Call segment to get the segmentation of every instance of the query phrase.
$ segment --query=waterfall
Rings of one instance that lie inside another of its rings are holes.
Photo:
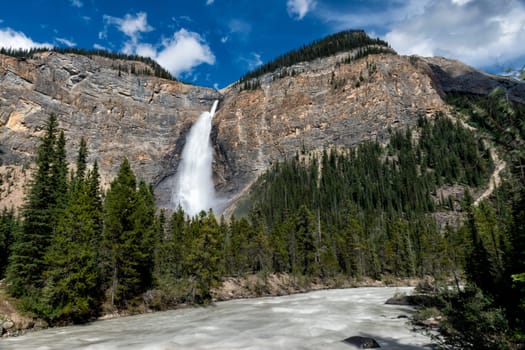
[[[215,190],[212,178],[212,168],[213,152],[210,138],[211,126],[211,122],[219,101],[217,99],[213,104],[210,112],[203,112],[189,131],[182,154],[182,158],[180,162],[176,179],[176,185],[172,195],[172,203],[175,208],[180,205],[187,215],[193,216],[197,214],[202,210],[207,210],[216,206],[216,197]]]

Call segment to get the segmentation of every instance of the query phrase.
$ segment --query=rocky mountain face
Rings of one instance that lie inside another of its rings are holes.
[[[91,56],[45,52],[26,59],[0,56],[0,146],[3,165],[0,172],[12,171],[11,182],[4,181],[0,195],[0,206],[19,205],[26,171],[33,162],[41,131],[50,113],[56,114],[68,141],[68,159],[74,161],[80,138],[84,137],[88,143],[91,161],[98,160],[104,184],[108,184],[124,157],[128,157],[137,176],[155,184],[158,206],[169,207],[171,192],[187,131],[202,112],[208,110],[215,99],[221,100],[213,122],[212,139],[215,151],[213,168],[215,185],[221,197],[235,200],[271,163],[303,151],[309,151],[332,146],[352,147],[366,140],[385,141],[388,137],[388,129],[413,125],[419,116],[448,110],[441,97],[444,92],[453,91],[486,94],[494,87],[503,86],[512,91],[512,98],[524,100],[525,84],[510,79],[487,75],[455,61],[401,56],[390,54],[372,55],[350,63],[342,63],[349,52],[287,68],[289,74],[279,71],[260,77],[261,88],[241,91],[238,86],[233,85],[221,91],[148,76],[131,74],[126,71],[142,71],[142,63]]]

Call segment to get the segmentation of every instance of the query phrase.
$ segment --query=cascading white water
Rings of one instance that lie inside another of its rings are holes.
[[[188,134],[186,144],[182,152],[182,156],[177,175],[175,189],[172,194],[172,203],[176,208],[180,205],[187,215],[193,216],[197,214],[202,210],[207,210],[216,206],[216,196],[212,176],[212,147],[210,138],[211,122],[216,110],[219,101],[217,99],[213,104],[210,112],[203,112]]]

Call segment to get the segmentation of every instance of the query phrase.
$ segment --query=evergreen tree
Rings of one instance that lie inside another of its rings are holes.
[[[78,154],[76,164],[76,172],[74,178],[79,181],[85,180],[84,179],[86,174],[87,166],[87,155],[88,157],[87,145],[84,137],[82,137],[80,142]]]
[[[221,244],[220,237],[218,237],[219,229],[218,224],[211,210],[207,215],[203,210],[194,220],[194,224],[199,227],[197,235],[194,238],[192,243],[191,250],[187,258],[190,274],[190,278],[194,283],[193,300],[198,303],[208,303],[211,299],[211,288],[217,285],[220,279],[221,266],[220,265],[220,257],[222,249]]]
[[[116,178],[112,181],[104,202],[104,227],[102,239],[103,254],[102,259],[102,268],[106,281],[109,294],[109,300],[113,308],[127,305],[130,300],[135,297],[140,290],[141,285],[139,267],[136,258],[140,244],[136,238],[135,233],[134,211],[137,199],[136,192],[136,178],[126,158],[122,163]]]
[[[99,275],[97,257],[98,244],[97,227],[100,214],[97,209],[92,207],[94,201],[90,197],[89,189],[85,181],[79,181],[72,193],[72,199],[59,221],[55,235],[45,257],[46,264],[48,268],[45,274],[46,282],[42,292],[44,303],[48,306],[48,311],[45,317],[51,321],[60,320],[69,320],[75,322],[87,321],[91,317],[96,315],[98,304],[100,300],[99,289]]]
[[[0,214],[0,279],[4,278],[5,271],[8,263],[8,259],[11,253],[12,245],[15,238],[19,233],[20,223],[14,212],[14,208],[9,209],[4,208]]]
[[[48,268],[45,272],[45,285],[42,291],[43,298],[42,302],[46,305],[43,316],[53,322],[57,320],[79,322],[86,321],[97,313],[97,307],[101,298],[99,291],[100,275],[98,268],[98,255],[102,213],[97,165],[85,176],[86,166],[86,142],[81,142],[77,164],[77,174],[69,203],[58,220],[57,229],[45,258]]]
[[[57,140],[58,123],[55,115],[51,115],[45,127],[45,133],[41,141],[36,162],[37,167],[30,184],[30,188],[22,212],[23,222],[21,234],[16,237],[12,247],[7,274],[9,292],[15,297],[35,295],[43,284],[43,272],[45,268],[44,254],[49,246],[54,233],[57,216],[64,204],[62,201],[65,194],[64,187],[68,185],[66,181],[67,167],[65,160],[65,145],[63,135]]]

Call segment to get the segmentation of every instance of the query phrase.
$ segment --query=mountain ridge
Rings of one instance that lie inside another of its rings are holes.
[[[72,162],[78,141],[83,135],[89,143],[90,161],[98,159],[104,184],[113,177],[122,158],[128,157],[138,176],[155,185],[158,206],[168,208],[175,175],[187,132],[201,112],[208,110],[215,98],[221,100],[213,125],[211,138],[214,146],[214,183],[222,198],[237,198],[269,165],[302,149],[319,149],[327,146],[352,147],[367,139],[375,139],[386,142],[388,128],[401,128],[414,124],[419,115],[431,116],[436,111],[449,112],[442,98],[450,91],[487,95],[496,86],[508,89],[510,98],[521,102],[524,98],[525,84],[511,79],[486,74],[455,61],[439,58],[406,57],[393,54],[374,54],[345,63],[351,53],[345,52],[319,59],[295,64],[299,68],[294,74],[278,77],[279,71],[264,74],[260,87],[247,91],[234,84],[219,91],[116,69],[119,64],[109,58],[50,52],[40,52],[25,60],[0,54],[0,126],[3,130],[0,142],[3,152],[4,167],[8,166],[20,173],[31,164],[42,126],[50,113],[58,114],[61,129],[65,129],[69,144],[68,159]],[[20,203],[22,188],[14,185],[9,195],[6,187],[0,197],[2,207]],[[139,61],[134,71],[141,69]]]

